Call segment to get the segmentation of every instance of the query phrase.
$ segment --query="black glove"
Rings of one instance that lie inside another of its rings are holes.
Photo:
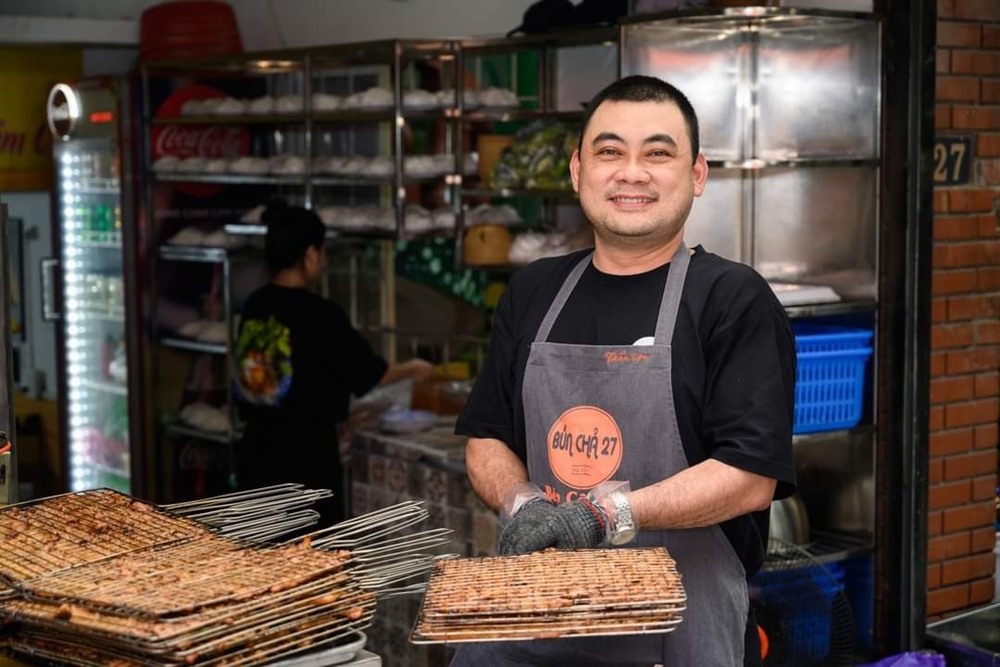
[[[543,548],[551,546],[562,549],[591,548],[597,547],[605,538],[605,528],[607,524],[607,517],[602,509],[585,498],[580,498],[572,502],[559,505],[547,517],[539,532],[545,537],[540,536],[540,540],[549,542]]]
[[[503,528],[499,540],[499,554],[504,555],[513,555],[525,553],[542,549],[549,545],[544,544],[538,547],[539,539],[545,539],[539,533],[539,529],[547,517],[556,510],[556,506],[540,497],[523,505]]]

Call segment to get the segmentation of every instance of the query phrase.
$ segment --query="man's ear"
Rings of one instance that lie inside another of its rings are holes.
[[[694,196],[701,196],[704,191],[705,186],[708,177],[709,169],[704,153],[699,152],[692,169],[692,174],[694,186]]]
[[[579,150],[575,150],[571,158],[569,166],[573,189],[575,192],[579,193],[579,183],[580,161],[580,154]]]

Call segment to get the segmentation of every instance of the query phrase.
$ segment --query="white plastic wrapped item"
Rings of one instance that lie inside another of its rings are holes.
[[[473,151],[464,154],[463,158],[462,171],[463,175],[474,175],[478,173],[479,165],[479,152]]]
[[[563,255],[571,251],[566,234],[555,232],[546,234],[538,232],[524,232],[514,237],[508,255],[508,261],[512,264],[526,264],[541,258]]]
[[[416,204],[408,204],[405,209],[404,230],[411,232],[424,232],[432,229],[432,217],[429,211],[425,208]]]
[[[393,175],[395,171],[395,165],[392,157],[382,156],[377,156],[370,159],[361,171],[361,173],[367,176],[378,177],[387,177]]]
[[[224,102],[225,98],[211,98],[203,100],[202,105],[202,114],[207,115],[218,115],[218,109]]]
[[[347,207],[333,206],[317,208],[316,211],[317,215],[326,227],[335,227],[343,216]]]
[[[225,322],[215,321],[209,321],[203,329],[197,334],[196,339],[203,342],[210,343],[225,343],[228,339],[228,328]]]
[[[450,206],[442,206],[435,209],[432,213],[432,226],[436,229],[453,229],[455,226],[456,217],[454,212]]]
[[[198,156],[192,156],[180,160],[176,167],[176,171],[182,173],[200,173],[204,172],[206,163],[207,162],[206,158]]]
[[[343,108],[348,109],[356,109],[365,110],[390,108],[394,103],[394,97],[392,92],[384,88],[374,87],[363,91],[355,93],[344,99]]]
[[[152,170],[156,173],[169,173],[177,170],[177,166],[180,161],[179,157],[172,155],[167,155],[155,160],[152,164]]]
[[[349,156],[342,164],[338,173],[347,176],[355,176],[364,175],[367,168],[370,162],[370,158],[363,156]]]
[[[512,91],[505,89],[494,87],[489,87],[478,92],[478,101],[480,106],[491,108],[505,108],[516,107],[520,104],[517,95]]]
[[[275,106],[276,113],[301,113],[303,110],[303,99],[301,95],[285,95],[277,98]]]
[[[203,244],[205,235],[202,231],[195,227],[189,227],[183,228],[168,239],[167,244],[173,246],[199,246]]]
[[[198,338],[198,337],[211,322],[207,320],[198,319],[187,323],[178,329],[176,333],[181,337],[194,340]]]
[[[230,116],[236,116],[243,115],[246,111],[247,106],[244,101],[229,97],[221,101],[213,110],[215,115]]]
[[[305,173],[305,160],[301,157],[289,155],[279,155],[269,158],[269,171],[271,174],[284,175],[298,175]]]
[[[180,420],[198,429],[211,432],[227,432],[230,427],[229,415],[224,409],[214,407],[205,403],[197,402],[184,406],[177,415]]]
[[[464,109],[473,109],[480,106],[479,91],[466,88],[463,92],[462,99]],[[437,92],[437,95],[440,106],[446,108],[455,107],[457,103],[455,92],[453,89],[448,89]]]
[[[191,99],[184,102],[181,107],[181,116],[194,116],[203,115],[205,112],[205,100],[199,99]]]
[[[230,164],[230,172],[237,174],[255,175],[268,173],[269,167],[269,163],[268,159],[259,157],[244,156],[233,160]]]
[[[268,94],[250,101],[246,105],[246,113],[250,115],[266,115],[274,112],[276,103],[274,98]]]
[[[244,224],[260,224],[262,215],[266,208],[264,205],[259,205],[244,213],[240,218],[240,222]]]
[[[206,173],[217,173],[215,174],[227,173],[229,170],[230,161],[228,159],[220,158],[207,159],[203,166],[203,171]]]
[[[488,224],[510,225],[522,223],[522,219],[516,209],[506,204],[500,205],[482,204],[467,212],[465,220],[468,226]]]
[[[408,90],[403,93],[403,104],[404,108],[416,110],[425,110],[437,108],[441,105],[437,94],[420,89],[416,90]]]
[[[337,95],[318,92],[313,94],[311,100],[312,110],[322,112],[335,111],[342,108],[343,104],[343,98]]]

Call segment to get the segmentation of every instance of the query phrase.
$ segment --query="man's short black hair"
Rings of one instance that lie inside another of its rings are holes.
[[[583,136],[596,109],[605,101],[642,102],[669,102],[675,104],[683,115],[689,135],[692,152],[692,161],[696,160],[700,149],[698,120],[694,109],[687,97],[676,87],[656,77],[640,75],[633,75],[615,81],[596,94],[586,107],[580,132],[580,142],[577,150],[582,150]]]
[[[265,242],[265,254],[268,267],[272,273],[297,266],[303,259],[307,249],[311,247],[322,247],[325,239],[325,227],[315,212],[298,206],[289,206],[281,200],[276,200],[269,203],[261,218],[267,227]]]

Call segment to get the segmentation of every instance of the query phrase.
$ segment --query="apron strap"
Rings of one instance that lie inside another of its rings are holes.
[[[594,253],[592,251],[578,262],[561,287],[538,329],[534,342],[545,342],[557,318],[583,273],[590,263]]]
[[[666,283],[663,293],[655,333],[655,345],[667,345],[671,344],[686,276],[690,263],[690,253],[683,240],[671,259]]]

